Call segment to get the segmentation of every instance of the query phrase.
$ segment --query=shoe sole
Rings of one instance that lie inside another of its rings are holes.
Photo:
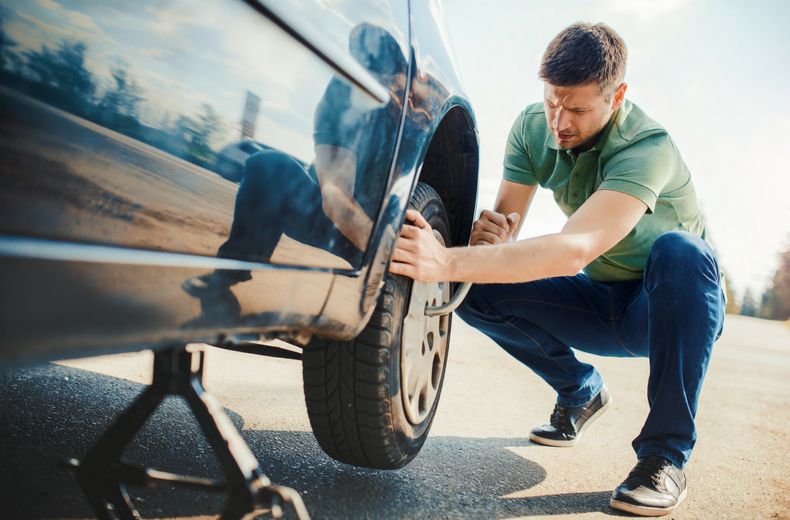
[[[565,441],[550,439],[538,436],[530,432],[529,436],[529,440],[537,444],[555,447],[570,447],[575,445],[579,440],[583,432],[603,414],[610,406],[612,402],[612,398],[610,393],[609,400],[603,406],[584,423],[574,439]]]
[[[645,506],[640,506],[626,502],[620,501],[613,498],[610,499],[610,506],[611,508],[627,512],[635,515],[656,517],[666,515],[670,513],[682,503],[686,497],[687,493],[687,489],[684,489],[678,499],[678,502],[674,506],[666,508],[661,508]]]

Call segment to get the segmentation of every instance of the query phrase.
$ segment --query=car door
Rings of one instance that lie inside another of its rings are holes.
[[[264,2],[232,0],[196,3],[185,0],[142,0],[137,2],[73,0],[47,1],[1,0],[0,5],[0,240],[5,257],[44,258],[70,263],[47,280],[97,278],[80,284],[78,293],[95,298],[96,318],[74,315],[60,334],[120,320],[129,340],[153,337],[140,331],[238,326],[240,315],[247,330],[259,325],[306,327],[321,309],[335,271],[353,271],[360,266],[369,237],[364,232],[376,218],[396,144],[408,67],[408,10],[406,1],[352,3],[337,1]],[[207,322],[191,323],[189,314],[205,315],[205,299],[194,300],[198,277],[217,272],[233,274],[233,302]],[[35,263],[17,264],[6,271],[15,291],[37,294],[46,288],[33,285]],[[68,296],[49,302],[50,312],[57,314]],[[7,313],[9,323],[28,314],[20,304],[17,314]],[[83,262],[97,262],[104,267],[87,271]],[[157,267],[143,273],[129,266]],[[111,319],[124,308],[126,319]],[[140,313],[128,311],[130,301]]]

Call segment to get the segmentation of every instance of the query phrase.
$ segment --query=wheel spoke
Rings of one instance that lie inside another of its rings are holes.
[[[414,282],[407,315],[404,320],[401,349],[401,367],[402,381],[405,386],[404,397],[404,407],[410,422],[415,425],[420,423],[428,417],[438,396],[438,386],[445,363],[448,335],[449,320],[448,316],[426,317],[423,312],[426,306],[435,306],[447,301],[449,297],[449,283],[431,283]],[[443,243],[442,237],[437,234],[437,238]]]

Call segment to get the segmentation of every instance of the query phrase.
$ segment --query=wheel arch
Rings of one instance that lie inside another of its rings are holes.
[[[434,132],[415,180],[414,187],[418,181],[428,184],[438,192],[449,216],[452,239],[452,245],[464,245],[468,243],[475,212],[478,186],[479,156],[479,142],[473,113],[461,104],[452,104],[444,113]]]

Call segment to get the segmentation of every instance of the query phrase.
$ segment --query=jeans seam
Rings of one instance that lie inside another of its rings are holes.
[[[636,302],[637,298],[632,296],[631,301],[628,303],[622,313],[618,316],[617,315],[617,319],[619,319],[626,315],[630,309]]]
[[[615,319],[614,314],[614,307],[611,295],[611,291],[608,292],[609,308],[609,313],[610,317],[609,321],[614,335],[617,340],[622,348],[633,357],[639,357],[639,356],[626,347],[622,339],[619,334],[616,326],[615,325],[615,321],[621,319],[625,315],[625,311],[617,316]],[[633,299],[626,308],[626,310],[630,307],[633,302]]]
[[[622,348],[632,356],[635,357],[639,357],[639,356],[626,347],[617,330],[614,320],[610,321],[610,322],[614,336],[616,337]]]
[[[535,344],[540,350],[544,358],[550,360],[566,373],[572,375],[574,375],[564,365],[555,359],[548,355],[543,348],[540,342],[539,342],[529,334],[516,326],[512,321],[508,319],[504,319],[503,322],[504,323],[518,332],[525,336]],[[514,319],[520,319],[519,317]]]

